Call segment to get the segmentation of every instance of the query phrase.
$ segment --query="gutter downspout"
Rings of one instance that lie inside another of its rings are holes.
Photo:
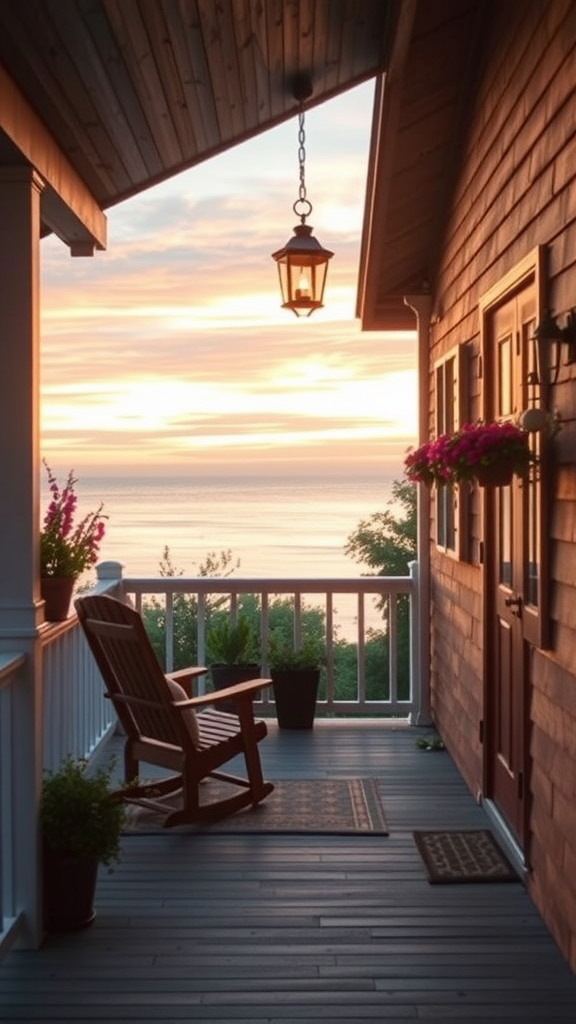
[[[433,726],[430,707],[430,508],[430,489],[421,484],[418,486],[417,507],[417,551],[419,584],[418,611],[419,656],[415,667],[414,680],[419,692],[415,694],[415,711],[411,717],[411,725]],[[418,344],[418,400],[419,404],[418,445],[429,439],[429,384],[430,372],[429,339],[432,299],[428,294],[404,296],[404,303],[415,312],[417,320]]]

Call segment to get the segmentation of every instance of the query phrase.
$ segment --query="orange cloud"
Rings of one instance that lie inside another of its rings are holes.
[[[280,308],[276,269],[269,253],[289,239],[296,219],[290,207],[297,196],[296,123],[285,125],[109,211],[109,250],[89,260],[72,259],[58,241],[50,237],[42,242],[41,376],[42,390],[41,427],[43,449],[78,467],[151,465],[180,466],[190,457],[212,466],[240,469],[242,465],[301,467],[375,467],[389,459],[398,465],[416,433],[416,335],[362,333],[353,315],[373,86],[366,85],[307,115],[307,183],[314,211],[311,221],[323,243],[334,250],[323,309],[303,322]]]

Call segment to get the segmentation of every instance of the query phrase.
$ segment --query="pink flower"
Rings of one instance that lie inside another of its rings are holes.
[[[405,460],[406,475],[414,482],[452,484],[474,479],[478,467],[487,466],[506,460],[512,464],[513,472],[520,476],[525,475],[531,465],[538,460],[529,446],[527,433],[509,422],[479,422],[474,424],[466,423],[455,433],[439,435],[436,439],[426,442],[415,451],[409,451]]]
[[[420,482],[430,485],[433,481],[433,476],[430,467],[430,449],[433,442],[426,442],[417,449],[409,449],[405,459],[406,474],[409,480],[415,483]]]
[[[51,499],[44,517],[40,540],[41,576],[76,577],[97,562],[100,544],[105,532],[104,516],[102,512],[103,504],[99,506],[96,512],[89,513],[74,527],[74,522],[77,506],[77,498],[74,487],[77,481],[71,470],[68,475],[65,486],[61,490],[50,468],[44,458],[43,462],[47,472]]]

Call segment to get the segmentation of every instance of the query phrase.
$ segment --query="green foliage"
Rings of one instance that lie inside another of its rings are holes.
[[[228,614],[217,619],[208,631],[206,641],[208,659],[210,663],[222,664],[248,664],[258,662],[260,657],[256,630],[247,615],[239,615],[235,623]]]
[[[326,658],[325,615],[323,609],[317,606],[302,607],[300,615],[301,639],[296,648],[294,641],[295,631],[295,610],[293,598],[277,598],[270,603],[269,614],[268,662],[270,668],[284,669],[288,668],[319,667],[324,664]]]
[[[175,594],[173,598],[174,660],[174,669],[184,668],[198,663],[197,635],[198,602],[195,595]],[[152,645],[162,667],[166,669],[166,610],[163,602],[154,596],[144,602],[142,610],[142,617]],[[240,565],[239,561],[234,562],[231,552],[229,551],[209,552],[203,562],[197,567],[196,575],[203,577],[216,576],[228,576]],[[183,575],[183,570],[176,569],[171,559],[169,547],[165,546],[159,568],[160,576],[169,578]],[[216,598],[212,604],[208,604],[208,615],[222,603],[223,598]]]
[[[290,597],[282,598],[278,597],[271,602],[269,608],[269,623],[270,633],[291,644],[294,634],[295,611],[294,599]],[[325,613],[322,607],[316,606],[306,606],[301,608],[300,619],[303,636],[309,636],[324,644],[325,640]]]
[[[317,637],[312,635],[304,636],[297,648],[291,639],[286,639],[281,632],[272,632],[269,638],[268,651],[268,662],[271,669],[286,670],[309,668],[318,668],[325,662],[325,644]]]
[[[40,815],[43,838],[50,848],[66,852],[80,858],[95,859],[109,867],[120,859],[120,837],[125,817],[125,806],[112,795],[111,781],[115,763],[113,758],[107,765],[94,772],[88,772],[86,760],[66,757],[57,772],[46,772],[42,790]]]
[[[377,513],[360,523],[356,530],[349,536],[345,551],[357,561],[365,563],[379,575],[386,576],[409,575],[409,562],[417,558],[417,486],[407,481],[394,481],[392,488],[392,497],[388,504],[396,509]],[[397,628],[398,699],[408,699],[410,686],[410,659],[409,654],[410,632],[410,609],[408,596],[400,595],[396,602]],[[388,600],[384,598],[377,605],[383,613],[384,625],[382,633],[372,632],[371,639],[374,643],[374,652],[367,647],[367,697],[374,678],[368,658],[383,644],[385,649],[378,652],[377,659],[378,665],[388,665]]]
[[[395,481],[392,486],[392,497],[387,505],[397,507],[400,512],[387,511],[375,513],[366,520],[362,520],[354,532],[349,536],[344,552],[358,562],[363,562],[379,575],[390,576],[407,575],[409,571],[409,563],[417,558],[417,488],[413,483],[402,481]]]
[[[390,699],[389,648],[388,635],[382,630],[368,630],[364,647],[365,683],[365,695],[367,701],[384,701]],[[358,677],[358,644],[340,641],[334,646],[334,674],[337,681],[337,699],[341,701],[357,701]],[[397,688],[399,699],[407,699],[410,691],[409,662],[401,658],[398,667]]]

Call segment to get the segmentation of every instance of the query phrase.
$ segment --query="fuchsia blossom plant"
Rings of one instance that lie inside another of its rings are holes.
[[[405,460],[405,469],[408,479],[414,482],[452,484],[475,479],[478,469],[506,461],[511,465],[513,473],[524,476],[536,458],[528,443],[528,433],[509,422],[479,422],[474,424],[466,423],[454,434],[444,434],[407,453]]]
[[[45,458],[43,462],[47,472],[51,499],[44,517],[40,540],[41,577],[76,577],[97,562],[100,543],[105,533],[104,521],[107,517],[102,514],[103,504],[100,505],[96,512],[88,513],[78,524],[74,525],[77,502],[75,487],[77,480],[70,470],[65,486],[61,489]]]
[[[411,482],[416,483],[422,482],[427,485],[431,485],[435,481],[435,477],[430,457],[430,450],[434,442],[428,440],[416,449],[409,449],[404,462],[406,475]]]

